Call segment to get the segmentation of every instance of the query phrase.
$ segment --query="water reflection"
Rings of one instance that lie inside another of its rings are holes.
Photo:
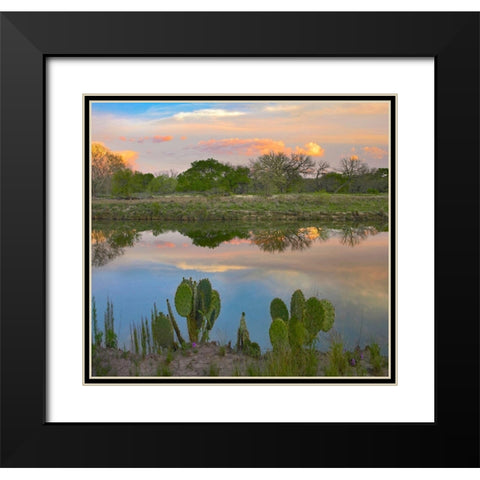
[[[193,245],[213,249],[218,248],[221,244],[238,241],[247,241],[264,252],[275,253],[281,253],[288,250],[295,251],[301,251],[310,248],[314,242],[326,241],[332,237],[339,237],[340,244],[352,247],[357,246],[368,237],[386,230],[385,226],[368,226],[347,224],[340,226],[306,226],[302,224],[281,223],[274,226],[269,224],[259,223],[253,225],[236,224],[220,222],[210,223],[188,222],[168,222],[160,224],[143,223],[125,224],[98,222],[94,222],[91,238],[92,246],[92,266],[100,267],[105,265],[117,257],[125,253],[125,248],[134,246],[139,240],[143,231],[150,231],[156,237],[170,231],[176,231],[192,240]]]
[[[141,317],[149,316],[155,302],[160,311],[167,311],[166,299],[173,301],[176,288],[183,277],[208,278],[222,298],[222,310],[212,332],[211,339],[226,342],[235,340],[241,313],[245,312],[250,335],[264,351],[269,348],[270,303],[273,298],[278,297],[289,303],[292,292],[300,288],[307,297],[314,296],[330,300],[336,308],[335,327],[345,338],[349,347],[374,341],[386,346],[388,341],[389,269],[388,265],[389,235],[374,228],[359,226],[307,226],[300,224],[262,225],[192,224],[119,224],[95,224],[92,236],[95,269],[92,269],[92,294],[96,300],[99,320],[103,318],[105,306],[108,298],[114,303],[120,345],[129,345],[129,325],[140,322]],[[182,335],[187,336],[186,323],[179,320]]]
[[[365,240],[368,236],[372,235],[376,235],[378,232],[375,226],[368,226],[354,227],[349,225],[345,225],[341,230],[341,235],[340,242],[344,245],[351,247],[354,247],[360,244],[361,241]]]

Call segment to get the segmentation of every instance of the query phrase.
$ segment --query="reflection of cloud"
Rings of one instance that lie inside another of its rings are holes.
[[[221,243],[233,245],[247,244],[251,244],[253,243],[252,240],[248,239],[247,239],[234,238],[234,239],[224,242]]]
[[[203,109],[190,112],[179,112],[172,117],[179,120],[190,119],[214,118],[221,117],[235,117],[245,115],[245,112],[235,111],[229,111],[222,109]]]
[[[300,105],[299,105],[277,104],[279,105],[271,105],[264,108],[265,111],[270,112],[287,112],[294,111],[300,109]]]
[[[160,241],[155,243],[155,247],[160,249],[161,248],[174,248],[177,246],[173,243],[171,242],[161,241]]]
[[[186,262],[180,262],[175,265],[178,269],[187,270],[196,270],[201,272],[212,273],[224,272],[249,269],[250,267],[246,266],[234,265],[224,265],[218,264],[220,265],[194,264],[190,264]]]

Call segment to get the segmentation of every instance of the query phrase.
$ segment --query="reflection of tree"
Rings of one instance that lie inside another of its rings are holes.
[[[281,224],[259,223],[251,224],[215,222],[172,222],[152,223],[144,222],[118,225],[114,222],[94,222],[91,236],[92,248],[92,265],[97,267],[105,265],[117,257],[123,254],[126,247],[132,247],[139,239],[142,231],[151,231],[155,237],[170,231],[178,232],[192,240],[193,245],[200,247],[216,248],[223,243],[236,239],[248,239],[263,251],[268,252],[300,251],[311,247],[315,240],[327,240],[332,232],[331,228],[313,226],[305,227],[300,224]],[[344,225],[340,229],[340,242],[344,245],[353,247],[369,236],[378,233],[377,227]]]
[[[136,230],[129,229],[109,230],[93,229],[91,235],[91,244],[92,266],[98,267],[103,266],[124,253],[125,247],[133,246],[135,242],[139,239],[140,235]]]
[[[319,239],[326,240],[329,236],[327,230],[315,227],[298,228],[292,227],[261,230],[252,232],[252,242],[264,251],[271,252],[282,252],[289,248],[293,251],[305,249],[311,247],[314,240]]]
[[[340,242],[344,245],[352,247],[357,246],[361,241],[366,239],[368,236],[377,234],[378,230],[374,227],[363,227],[365,226],[358,227],[354,227],[346,225],[342,227],[341,234]]]
[[[194,245],[202,247],[215,248],[221,244],[229,241],[235,238],[245,239],[249,238],[250,235],[248,231],[243,231],[240,229],[233,229],[227,225],[221,228],[218,227],[214,228],[210,227],[198,228],[188,228],[178,225],[178,231],[191,239]]]

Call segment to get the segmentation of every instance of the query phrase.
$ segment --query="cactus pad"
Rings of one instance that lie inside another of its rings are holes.
[[[289,316],[287,307],[283,301],[279,298],[274,298],[271,303],[270,306],[270,312],[272,320],[274,320],[278,318],[283,320],[284,322],[288,322],[288,320]]]
[[[184,281],[178,287],[175,296],[175,306],[177,311],[179,315],[185,317],[191,313],[193,302],[193,294],[192,289],[189,284]]]

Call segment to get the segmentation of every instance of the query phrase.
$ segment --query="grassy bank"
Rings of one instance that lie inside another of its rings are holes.
[[[209,377],[224,376],[228,377],[283,376],[295,376],[300,373],[295,371],[288,358],[280,357],[269,351],[257,358],[239,352],[227,345],[218,345],[214,341],[191,348],[190,345],[176,351],[170,350],[157,354],[140,355],[133,352],[116,349],[94,347],[92,358],[92,373],[94,377],[111,376],[192,377]],[[363,350],[345,351],[333,344],[327,352],[310,351],[300,376],[337,377],[356,377],[360,376],[383,377],[388,376],[388,358],[378,354],[375,348],[368,346]]]
[[[239,220],[326,220],[324,219],[355,221],[369,219],[383,219],[388,217],[388,195],[298,194],[285,194],[268,197],[253,195],[213,196],[195,195],[170,195],[139,200],[92,199],[92,220],[179,220],[184,221]]]

